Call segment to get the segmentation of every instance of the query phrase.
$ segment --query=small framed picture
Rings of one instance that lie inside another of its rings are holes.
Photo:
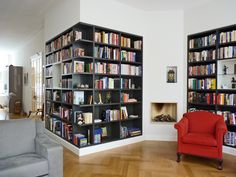
[[[167,66],[167,83],[177,83],[177,66]]]

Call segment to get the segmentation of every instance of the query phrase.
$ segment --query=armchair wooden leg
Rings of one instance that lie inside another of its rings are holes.
[[[177,153],[177,162],[180,162],[181,160],[182,153],[181,155],[181,153]]]
[[[218,165],[217,169],[220,170],[224,169],[223,168],[223,159],[218,159]]]

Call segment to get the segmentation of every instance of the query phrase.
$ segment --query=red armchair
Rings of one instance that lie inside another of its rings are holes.
[[[210,158],[214,158],[218,160],[218,169],[222,169],[223,160],[222,155],[222,151],[223,137],[227,130],[223,117],[206,111],[198,111],[194,112],[185,113],[180,121],[174,125],[178,132],[178,139],[177,158],[177,162],[180,162],[182,154],[188,154],[206,157]]]

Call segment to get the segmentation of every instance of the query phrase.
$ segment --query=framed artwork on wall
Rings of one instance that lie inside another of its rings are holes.
[[[177,66],[167,66],[167,83],[177,83]]]

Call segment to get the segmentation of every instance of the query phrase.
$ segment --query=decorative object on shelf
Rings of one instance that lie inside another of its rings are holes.
[[[224,75],[225,75],[227,74],[227,70],[228,68],[225,64],[223,68]]]
[[[233,76],[231,82],[232,84],[232,88],[236,88],[236,81],[234,77]]]
[[[111,103],[111,92],[107,92],[106,95],[105,99],[106,103]]]
[[[167,66],[167,83],[177,83],[177,66]]]

